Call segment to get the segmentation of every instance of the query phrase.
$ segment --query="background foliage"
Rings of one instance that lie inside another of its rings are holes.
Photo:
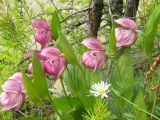
[[[160,104],[159,97],[157,100],[153,110],[152,106],[155,92],[151,90],[150,94],[145,102],[143,100],[145,93],[143,82],[145,75],[149,67],[154,61],[154,57],[160,54],[160,30],[159,19],[160,19],[159,4],[159,0],[140,0],[140,1],[136,17],[136,23],[138,24],[139,34],[136,44],[130,49],[120,50],[122,56],[120,57],[116,54],[118,50],[115,47],[114,28],[112,28],[112,19],[109,13],[109,6],[107,1],[103,1],[105,3],[101,25],[99,29],[98,36],[102,41],[110,58],[107,62],[103,69],[94,73],[90,70],[84,70],[84,66],[78,67],[80,66],[69,65],[62,78],[70,91],[77,98],[70,98],[79,111],[83,111],[84,108],[78,104],[82,104],[85,106],[92,106],[91,100],[94,101],[92,97],[86,98],[82,98],[83,94],[87,95],[88,89],[95,82],[102,80],[106,81],[106,77],[112,84],[114,89],[116,89],[122,97],[128,99],[139,107],[147,110],[160,118]],[[24,61],[27,52],[33,49],[39,48],[39,44],[35,43],[33,35],[34,31],[31,24],[34,19],[40,18],[44,18],[48,20],[53,24],[54,31],[58,31],[59,24],[54,26],[56,20],[52,19],[54,10],[58,10],[59,19],[61,23],[61,28],[62,32],[56,32],[61,37],[55,42],[50,43],[51,45],[55,44],[57,47],[62,48],[63,51],[67,51],[68,47],[73,47],[76,54],[71,58],[69,52],[64,54],[70,59],[70,63],[76,64],[85,49],[81,44],[81,42],[90,32],[88,13],[90,2],[90,0],[43,0],[1,0],[0,3],[0,73],[1,78],[0,85],[11,75],[16,71],[21,70],[26,71],[29,60]],[[97,106],[102,108],[98,109],[93,108],[93,112],[86,110],[88,114],[84,114],[84,118],[88,120],[98,120],[96,115],[104,109],[104,106],[110,105],[109,107],[113,114],[108,109],[103,111],[102,116],[105,115],[105,118],[116,119],[115,114],[122,120],[138,120],[147,119],[147,113],[139,111],[130,104],[112,93],[112,99],[108,99],[108,103],[97,102]],[[51,110],[46,106],[49,111],[43,113],[45,108],[36,106],[27,102],[21,110],[15,113],[9,112],[1,112],[0,117],[2,120],[6,120],[11,118],[18,119],[18,116],[25,116],[20,112],[22,112],[29,116],[36,116],[40,117],[50,115]],[[69,107],[67,102],[65,107],[59,106],[59,102],[66,101],[66,98],[56,99],[55,102],[60,110],[65,111],[63,114],[66,115],[66,111],[69,111],[74,114],[74,109]],[[159,77],[159,68],[153,72],[152,83],[156,84]],[[60,88],[56,88],[58,95],[64,95]],[[87,84],[87,88],[79,86],[85,86],[82,84]],[[51,119],[55,118],[53,114],[50,118]],[[67,116],[69,120],[72,117]],[[70,44],[66,43],[67,39]],[[67,48],[63,45],[67,44]],[[62,45],[59,43],[65,43]],[[36,77],[33,81],[36,81]],[[113,29],[111,34],[111,29]],[[48,94],[47,92],[43,94]]]

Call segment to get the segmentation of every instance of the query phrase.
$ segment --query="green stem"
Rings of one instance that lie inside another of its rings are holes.
[[[65,95],[65,96],[67,99],[72,109],[72,107],[73,107],[69,98],[65,89],[64,84],[62,78],[62,76],[60,79],[63,91]]]
[[[91,76],[90,78],[91,74],[90,71],[91,73],[90,69],[88,74],[89,78],[88,76],[89,86],[90,88],[91,85]]]
[[[116,95],[127,102],[133,106],[137,109],[155,118],[158,120],[160,120],[160,118],[159,118],[156,116],[143,109],[139,107],[138,106],[127,99],[121,96],[120,93],[112,88],[112,90],[115,94]]]
[[[54,103],[50,96],[49,95],[49,99],[51,102],[52,106],[53,106],[55,111],[61,119],[62,120],[64,120],[62,116],[59,112]]]
[[[88,90],[89,88],[86,77],[85,78],[85,74],[83,70],[80,65],[79,63],[78,66],[80,69],[83,75],[87,88]]]

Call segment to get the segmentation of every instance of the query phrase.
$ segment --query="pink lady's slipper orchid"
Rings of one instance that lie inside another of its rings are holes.
[[[2,87],[3,92],[1,93],[0,98],[0,104],[3,106],[2,111],[11,110],[16,110],[20,108],[23,104],[25,100],[26,97],[24,92],[24,88],[22,82],[22,73],[16,73],[6,81]]]
[[[8,92],[15,92],[13,91],[20,92],[24,92],[24,89],[22,81],[22,73],[20,72],[18,72],[14,74],[9,78],[8,79],[3,85],[2,87],[3,91]]]
[[[81,43],[83,44],[88,48],[92,50],[86,52],[83,54],[81,59],[83,64],[87,67],[95,70],[98,68],[103,67],[101,66],[105,63],[106,57],[106,56],[103,50],[101,42],[97,39],[93,37],[90,37],[86,39]]]
[[[122,47],[122,46],[126,47],[130,46],[136,42],[137,36],[136,28],[137,28],[136,24],[133,20],[126,18],[121,18],[117,20],[114,21],[117,23],[121,25],[123,27],[117,28],[115,30],[115,34],[117,42],[116,41],[116,46],[118,47]]]
[[[49,75],[53,75],[55,80],[59,79],[60,76],[63,72],[67,66],[67,62],[66,58],[62,55],[61,56],[61,51],[60,53],[59,49],[53,47],[50,47],[42,49],[41,54],[42,55],[45,57],[46,57],[46,59],[44,63],[45,72],[49,74]]]
[[[35,33],[35,40],[39,43],[40,43],[42,48],[46,47],[48,43],[52,40],[52,36],[50,31],[43,29],[41,29]]]
[[[35,29],[39,30],[35,33],[35,37],[34,35],[36,41],[41,44],[42,49],[43,48],[46,47],[48,43],[52,40],[52,35],[50,30],[50,26],[47,20],[43,19],[38,19],[32,23],[33,28],[37,28]]]

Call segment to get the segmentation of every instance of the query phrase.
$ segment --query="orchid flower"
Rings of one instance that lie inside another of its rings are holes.
[[[122,46],[126,47],[130,46],[136,42],[137,36],[136,28],[137,28],[136,24],[133,20],[126,18],[121,18],[117,20],[114,21],[117,23],[121,25],[123,27],[116,28],[115,30],[116,42],[116,46],[118,47],[122,47]]]
[[[96,70],[98,68],[103,67],[101,66],[105,63],[106,57],[105,52],[103,50],[101,42],[97,39],[93,37],[90,37],[86,39],[81,43],[84,45],[88,48],[92,50],[85,52],[82,56],[81,61],[82,59],[82,64],[83,64],[88,68],[90,68]]]
[[[16,110],[20,108],[23,104],[26,98],[26,96],[24,92],[24,88],[22,82],[22,73],[18,73],[20,72],[16,73],[6,81],[2,87],[3,92],[0,95],[0,103],[3,107],[2,106],[2,111],[11,110]]]
[[[48,73],[49,75],[53,75],[55,80],[59,79],[60,76],[63,72],[67,66],[67,62],[68,63],[66,59],[61,53],[59,50],[59,49],[52,47],[48,47],[43,49],[42,48],[41,55],[45,57],[46,59],[44,62],[44,68],[47,74]]]
[[[45,48],[47,45],[52,39],[52,35],[50,30],[50,26],[47,20],[43,19],[39,19],[35,20],[32,24],[33,28],[36,28],[38,30],[35,34],[34,36],[36,41],[41,44],[41,48]]]

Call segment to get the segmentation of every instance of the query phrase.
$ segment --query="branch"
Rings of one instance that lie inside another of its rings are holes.
[[[67,35],[68,34],[75,29],[79,27],[89,21],[83,21],[81,22],[80,22],[76,24],[74,24],[71,26],[69,31],[67,31]]]
[[[110,9],[108,10],[110,10],[110,14],[113,20],[115,18],[116,19],[118,19],[116,18],[123,15],[123,0],[109,0],[109,5]]]
[[[98,29],[99,31],[100,24],[102,20],[101,20],[103,8],[104,8],[103,0],[95,0],[91,1],[93,2],[93,8],[90,8],[89,11],[89,15],[90,25],[91,29],[90,27],[91,31],[91,36],[97,37]]]
[[[127,17],[135,17],[136,15],[137,10],[139,5],[139,0],[126,0],[126,9],[125,16]],[[134,19],[135,18],[133,18],[133,19]]]
[[[85,12],[90,9],[88,8],[85,9],[77,12],[76,12],[70,15],[62,20],[61,23],[64,22],[74,16],[80,13]]]

